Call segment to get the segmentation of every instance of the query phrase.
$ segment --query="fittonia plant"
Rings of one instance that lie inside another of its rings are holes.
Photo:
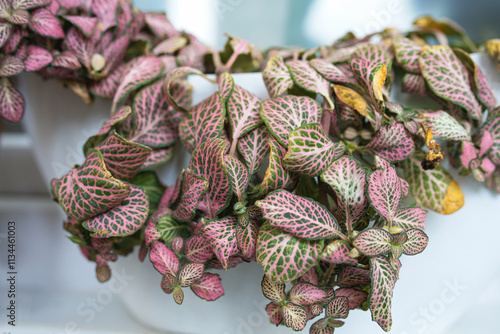
[[[147,256],[159,273],[158,285],[180,305],[188,287],[200,298],[212,301],[225,294],[219,276],[212,270],[233,268],[242,262],[258,261],[263,267],[262,292],[269,301],[266,310],[272,323],[301,331],[314,318],[310,333],[333,333],[353,309],[370,310],[373,319],[387,332],[391,327],[391,298],[405,257],[421,253],[430,241],[424,231],[427,209],[448,215],[463,207],[464,197],[458,184],[439,162],[447,160],[464,174],[472,173],[476,179],[500,192],[500,123],[498,103],[486,78],[467,51],[476,48],[458,26],[448,21],[435,21],[427,17],[416,20],[417,30],[406,35],[387,30],[360,40],[349,34],[329,47],[310,50],[270,50],[262,75],[270,97],[264,101],[236,84],[228,71],[243,54],[250,62],[239,63],[240,68],[251,68],[260,58],[246,42],[230,36],[233,54],[210,52],[217,74],[218,91],[191,107],[191,89],[184,75],[205,75],[197,69],[183,66],[167,72],[164,62],[149,56],[133,61],[114,93],[112,118],[85,145],[86,161],[52,183],[53,194],[69,217],[65,227],[89,259],[97,263],[97,277],[103,282],[111,276],[107,263],[132,250],[133,246],[141,243],[140,260]],[[178,138],[192,156],[174,185],[165,187],[150,168],[167,161]],[[403,91],[436,102],[436,108],[405,106],[391,100],[391,90],[399,82]],[[445,44],[429,45],[435,39]]]

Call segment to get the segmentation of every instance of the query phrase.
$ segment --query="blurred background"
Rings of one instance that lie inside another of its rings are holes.
[[[224,32],[245,39],[263,49],[275,46],[293,46],[312,47],[329,44],[350,30],[359,37],[389,27],[395,27],[403,31],[410,29],[412,21],[420,15],[432,15],[437,18],[448,17],[461,25],[475,42],[482,42],[488,39],[500,37],[500,1],[490,0],[467,1],[463,0],[363,0],[338,1],[328,0],[135,0],[136,6],[143,10],[156,11],[165,11],[175,27],[192,33],[209,46],[222,48],[226,40]],[[25,328],[12,333],[76,333],[71,330],[72,320],[76,320],[80,333],[146,333],[147,331],[131,319],[121,317],[125,311],[116,298],[89,324],[81,320],[74,310],[102,287],[95,281],[93,264],[86,263],[75,246],[64,237],[61,227],[61,209],[51,201],[46,182],[42,180],[31,151],[31,139],[23,131],[22,124],[10,124],[5,122],[1,125],[0,142],[0,224],[14,218],[18,223],[20,238],[18,256],[24,259],[20,283],[24,293],[19,320],[25,324]],[[482,286],[466,318],[461,316],[459,321],[449,328],[445,333],[499,333],[493,326],[495,314],[499,312],[500,281],[494,278],[488,287]],[[57,249],[58,257],[40,256],[33,265],[33,257],[41,250]],[[64,326],[55,330],[48,327],[41,330],[40,324],[60,325],[60,319],[65,319]],[[3,310],[0,314],[0,333],[5,327]],[[2,240],[5,236],[0,234],[0,254],[4,254]],[[32,312],[40,309],[41,304],[46,312]],[[51,295],[43,295],[43,291],[50,291]],[[77,278],[71,271],[78,270]],[[479,328],[472,325],[482,323]],[[489,327],[483,323],[488,320]]]

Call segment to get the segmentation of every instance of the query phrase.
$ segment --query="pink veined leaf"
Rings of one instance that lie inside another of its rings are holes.
[[[321,260],[330,263],[335,264],[339,264],[356,265],[358,260],[352,258],[348,255],[351,250],[346,242],[342,240],[335,240],[328,245],[327,245],[320,256]]]
[[[289,70],[285,64],[282,55],[273,55],[269,60],[262,74],[266,87],[271,97],[276,97],[281,95],[289,89],[293,87],[293,81],[290,74]]]
[[[73,9],[80,6],[84,5],[82,2],[82,0],[57,0],[57,1],[60,5],[62,7],[66,9]],[[86,4],[87,7],[90,4]]]
[[[124,65],[119,65],[114,69],[105,77],[99,80],[95,80],[90,83],[89,88],[93,94],[103,98],[109,99],[113,98],[120,83],[123,73]]]
[[[235,256],[230,256],[227,262],[227,269],[229,269],[235,267],[239,264],[243,262],[243,260],[240,255],[233,255]],[[224,266],[223,266],[216,256],[214,256],[206,262],[206,265],[214,269],[218,269],[222,270],[223,269],[225,270]]]
[[[226,102],[233,92],[233,90],[235,87],[234,81],[230,73],[226,72],[225,72],[219,77],[218,82],[219,92],[221,96],[221,98]]]
[[[309,334],[333,334],[335,329],[334,327],[328,325],[328,319],[323,318],[315,322],[310,328],[310,330]]]
[[[263,216],[272,226],[277,227],[297,237],[307,240],[311,240],[332,238],[339,235],[340,229],[335,219],[325,207],[314,201],[291,193],[285,190],[277,190],[267,195],[265,199],[256,202],[256,204],[263,212]]]
[[[28,11],[22,9],[18,9],[14,11],[13,11],[11,15],[7,19],[8,22],[19,25],[23,25],[28,23],[30,19],[30,16]]]
[[[102,254],[105,254],[110,252],[112,248],[113,244],[113,240],[111,239],[110,239],[91,238],[90,242],[93,248],[98,252]]]
[[[122,237],[131,235],[138,231],[145,223],[149,213],[149,202],[145,192],[140,187],[130,186],[131,190],[130,195],[119,205],[110,210],[83,222],[83,227],[100,237]]]
[[[19,122],[23,115],[25,107],[25,101],[23,97],[8,78],[2,76],[1,80],[0,95],[0,116],[11,122]]]
[[[183,302],[184,297],[184,293],[181,287],[180,286],[176,286],[173,291],[173,297],[175,302],[179,305],[181,305]]]
[[[290,96],[284,96],[263,101],[261,105],[261,117],[265,122],[267,127],[282,146],[288,147],[288,141],[289,133],[299,127],[311,123],[320,123],[322,114],[322,110],[319,104],[314,100],[308,97]]]
[[[155,223],[151,220],[150,219],[145,229],[145,245],[149,247],[153,242],[161,239],[161,236],[157,229]]]
[[[367,195],[373,207],[385,218],[391,222],[399,205],[400,200],[402,196],[401,189],[401,183],[394,167],[390,166],[389,168],[379,169],[372,172],[368,177],[368,182]]]
[[[121,108],[116,112],[111,117],[101,128],[98,132],[97,135],[108,133],[115,125],[121,122],[127,118],[131,115],[131,109],[129,106],[125,106]]]
[[[354,226],[364,214],[368,206],[368,202],[364,191],[366,183],[366,173],[356,161],[351,156],[344,156],[332,163],[320,176],[322,181],[328,184],[337,196],[337,209],[333,212],[337,219],[343,222],[344,226]]]
[[[182,287],[186,287],[190,286],[197,281],[203,276],[204,269],[204,265],[199,263],[191,263],[186,265],[180,270],[178,278],[179,284]]]
[[[188,39],[183,36],[175,36],[171,38],[169,38],[164,40],[154,47],[152,51],[154,55],[159,56],[159,55],[168,54],[172,54],[184,47],[188,42]]]
[[[48,5],[52,1],[48,0],[12,0],[11,4],[13,9],[16,10],[20,9],[24,10],[31,9]]]
[[[110,28],[116,26],[116,21],[118,2],[117,0],[92,0],[92,12],[96,15],[99,20],[99,24],[103,27],[100,29],[104,32]]]
[[[171,91],[171,86],[177,79],[181,78],[186,75],[193,74],[199,75],[212,82],[209,78],[204,75],[200,70],[194,68],[188,67],[179,67],[174,69],[173,69],[168,72],[165,78],[166,86],[166,91],[167,95],[166,97],[168,102],[175,110],[183,112],[188,112],[185,106],[183,106],[177,102],[177,100]]]
[[[285,283],[295,279],[301,276],[316,264],[319,255],[323,247],[323,240],[308,240],[300,239],[273,226],[266,222],[261,226],[258,237],[256,254],[257,260],[263,267],[264,272],[271,281]]]
[[[25,66],[24,62],[20,58],[13,56],[5,56],[0,62],[0,76],[4,77],[8,77],[17,75],[24,71],[25,70]]]
[[[341,142],[333,143],[323,131],[321,125],[313,123],[304,125],[296,129],[289,134],[289,144],[287,153],[283,160],[283,167],[293,172],[310,176],[316,176],[320,174],[330,165],[344,153],[345,149],[345,145]]]
[[[215,138],[219,138],[223,130],[225,114],[224,104],[219,92],[215,92],[215,93],[192,108],[181,122],[179,126],[179,135],[181,139],[190,152],[200,145],[210,139]]]
[[[246,167],[238,159],[231,155],[224,155],[222,161],[224,168],[225,173],[228,177],[233,193],[237,195],[239,201],[242,201],[244,198],[245,192],[248,186],[250,179],[248,171]]]
[[[233,141],[241,137],[253,129],[259,126],[263,122],[260,116],[260,99],[254,95],[245,90],[240,87],[235,85],[227,104],[227,109],[229,121],[231,128]]]
[[[176,277],[169,273],[166,273],[162,278],[161,283],[161,287],[164,292],[168,294],[171,294],[174,290],[177,285],[177,281]]]
[[[273,302],[278,304],[285,301],[286,295],[286,286],[284,283],[276,282],[271,281],[265,274],[261,282],[261,287],[264,297],[272,301]]]
[[[387,231],[383,229],[379,228],[371,228],[362,232],[354,239],[353,244],[363,255],[372,257],[373,256],[377,256],[385,254],[391,251],[391,245],[394,239],[393,235]]]
[[[185,170],[182,170],[180,174],[177,179],[175,184],[167,188],[164,193],[160,201],[158,211],[161,207],[166,209],[176,202],[180,195],[181,186]]]
[[[180,34],[172,25],[164,13],[145,12],[145,21],[150,30],[159,38],[162,40],[168,38],[174,37]]]
[[[167,212],[157,220],[157,229],[161,236],[163,240],[166,244],[171,244],[174,238],[180,236],[185,235],[185,231],[190,227],[186,224],[176,221],[169,211]]]
[[[309,283],[303,282],[305,283],[299,283],[294,286],[293,287],[290,292],[289,299],[290,302],[300,305],[309,305],[317,303],[321,303],[327,296],[327,293],[323,289],[318,286]]]
[[[206,207],[209,211],[207,215],[208,219],[213,219],[228,205],[231,197],[231,188],[229,180],[224,171],[222,164],[222,157],[226,144],[223,139],[213,139],[204,142],[193,151],[190,163],[190,167],[195,174],[209,181],[209,187],[203,201]]]
[[[472,143],[467,141],[463,141],[462,144],[462,152],[460,157],[461,159],[462,164],[464,168],[469,169],[470,167],[470,162],[474,159],[478,157],[477,152],[475,147]]]
[[[348,84],[357,85],[356,80],[348,76],[338,68],[334,65],[328,61],[323,59],[317,58],[309,62],[312,67],[327,80],[333,83]]]
[[[189,84],[189,82],[185,79],[177,79],[172,82],[169,89],[169,93],[176,102],[178,106],[180,106],[183,108],[191,108],[192,104],[193,86]],[[164,97],[169,101],[168,95]]]
[[[181,195],[179,203],[173,213],[174,217],[179,221],[184,222],[191,220],[194,216],[197,208],[202,196],[204,195],[208,187],[209,182],[206,180],[193,174],[188,168],[184,174],[185,179],[182,185]]]
[[[298,278],[298,282],[308,282],[313,284],[318,285],[319,280],[318,275],[314,267],[309,270],[305,274]]]
[[[128,35],[129,36],[134,36],[138,33],[131,33],[133,28],[129,30],[130,27],[138,16],[144,15],[143,13],[139,14],[134,12],[133,4],[125,0],[118,0],[118,13],[116,19],[117,23],[116,32],[116,36]]]
[[[151,244],[150,249],[150,259],[155,269],[159,271],[163,275],[167,273],[176,277],[179,270],[179,261],[177,257],[173,251],[168,248],[165,244],[159,241],[156,241]]]
[[[178,254],[182,253],[183,248],[184,244],[184,239],[181,237],[175,237],[172,241],[171,246],[172,250],[176,253]]]
[[[141,170],[144,170],[153,168],[162,165],[171,159],[173,155],[173,150],[174,146],[170,146],[166,148],[153,148],[152,152],[144,163],[144,164]]]
[[[454,118],[450,114],[445,111],[440,110],[435,112],[430,112],[422,114],[421,113],[419,117],[424,119],[424,125],[432,130],[434,137],[441,138],[447,140],[460,141],[464,141],[471,140],[470,133]]]
[[[347,297],[342,296],[338,296],[331,300],[328,304],[325,311],[325,315],[333,319],[337,319],[339,318],[343,319],[347,318],[349,311],[349,302]]]
[[[480,143],[480,147],[479,156],[482,157],[486,155],[493,145],[494,142],[490,132],[487,130],[485,130],[482,135]]]
[[[102,49],[102,54],[106,61],[105,66],[100,75],[106,76],[114,69],[122,64],[122,62],[125,56],[126,51],[129,45],[130,40],[128,36],[124,35],[112,41],[109,45],[105,45],[103,51]]]
[[[392,56],[383,46],[370,43],[362,43],[357,46],[356,49],[352,55],[352,58],[358,58],[367,61],[375,63],[381,63],[387,66],[388,70],[391,68],[392,60]]]
[[[402,92],[411,94],[417,96],[422,97],[426,97],[428,96],[426,83],[424,77],[419,74],[407,73],[403,76],[402,87]]]
[[[406,230],[407,229],[417,228],[423,230],[425,227],[425,220],[428,212],[420,208],[402,208],[396,210],[395,214],[392,221],[394,226],[398,226]]]
[[[404,254],[409,255],[415,255],[420,253],[424,251],[428,244],[429,239],[427,235],[420,229],[414,228],[416,229],[410,229],[403,232],[407,237],[407,241],[400,245]]]
[[[398,278],[398,274],[386,257],[380,256],[378,257],[371,257],[370,259],[371,274],[372,284],[368,298],[368,304],[371,311],[373,321],[377,322],[384,331],[389,331],[392,325],[391,307],[392,303],[393,289]]]
[[[260,185],[257,186],[254,190],[259,198],[274,190],[292,188],[295,184],[296,176],[297,175],[283,168],[282,163],[283,158],[286,154],[286,150],[273,138],[271,138],[268,143],[270,149],[269,160],[269,164],[264,177]]]
[[[29,28],[40,35],[57,39],[64,38],[65,34],[60,22],[50,11],[44,8],[40,8],[33,11],[29,23]]]
[[[236,217],[228,216],[228,217],[206,221],[203,227],[203,235],[211,244],[213,251],[225,270],[227,270],[229,257],[238,253],[238,248],[237,243],[236,232],[238,221]]]
[[[486,179],[487,178],[489,178],[494,173],[496,169],[496,165],[488,158],[483,158],[481,165],[481,169],[484,171]]]
[[[95,17],[88,17],[73,15],[63,15],[65,16],[61,16],[70,22],[75,26],[87,37],[91,37],[94,31],[94,29],[97,23],[98,23],[98,19]]]
[[[269,321],[277,326],[283,321],[283,318],[282,309],[281,305],[272,302],[268,304],[267,305],[265,309],[268,315]]]
[[[290,71],[291,76],[295,84],[300,87],[308,91],[322,95],[328,103],[331,110],[333,110],[334,106],[333,102],[330,97],[330,86],[329,82],[320,75],[316,71],[313,67],[311,67],[307,61],[298,61],[290,61],[286,64]]]
[[[45,8],[49,10],[52,14],[57,15],[58,12],[61,7],[60,3],[57,1],[51,1],[50,4],[45,7]]]
[[[453,48],[453,51],[458,58],[462,61],[466,68],[469,73],[471,83],[471,87],[475,95],[478,100],[483,106],[489,110],[495,108],[498,104],[496,99],[495,94],[489,82],[482,72],[480,68],[474,61],[471,57],[470,54],[461,49],[457,48]]]
[[[0,48],[2,48],[9,39],[9,38],[11,35],[13,29],[11,24],[7,22],[4,22],[0,23]]]
[[[270,132],[267,130],[266,126],[260,126],[246,134],[238,140],[237,146],[239,153],[243,156],[245,163],[248,168],[248,173],[251,175],[255,174],[261,166],[265,156],[269,153],[270,147],[268,144],[270,136]]]
[[[91,71],[91,63],[90,65],[91,58],[94,53],[94,46],[88,38],[84,36],[78,28],[72,26],[69,30],[65,39],[63,43],[63,50],[71,52],[68,56],[72,55],[76,56],[80,63],[87,68],[87,70]],[[76,67],[73,63],[73,59],[63,59],[61,65],[57,64],[57,65],[62,67],[75,69]],[[67,64],[72,66],[64,66]]]
[[[184,249],[184,253],[187,259],[192,262],[204,263],[214,255],[210,244],[204,237],[200,234],[192,237],[186,241]]]
[[[162,73],[164,66],[162,61],[155,57],[149,56],[145,56],[137,59],[129,71],[124,73],[125,74],[120,85],[117,89],[113,102],[113,109],[115,108],[117,103],[125,99],[132,91],[153,81]]]
[[[168,106],[163,94],[163,82],[159,81],[142,88],[134,97],[134,103],[132,108],[133,116],[133,120],[131,128],[129,132],[126,136],[128,140],[155,148],[164,148],[173,144],[177,138],[176,130],[174,126],[173,121],[168,109]]]
[[[347,298],[348,300],[349,308],[350,310],[354,309],[358,307],[364,302],[367,300],[368,294],[364,291],[352,288],[342,288],[335,290],[335,296],[339,297],[343,296]]]
[[[418,60],[423,47],[411,40],[403,36],[397,36],[393,39],[393,43],[395,51],[395,57],[397,62],[405,71],[418,74],[420,71],[420,69]]]
[[[307,311],[303,306],[292,303],[288,303],[282,306],[282,311],[285,325],[295,331],[299,331],[303,329],[306,325],[307,321]]]
[[[492,162],[496,165],[500,165],[500,116],[496,116],[495,118],[489,121],[485,125],[485,130],[489,131],[493,139],[493,143],[488,155]]]
[[[61,67],[69,69],[78,69],[82,66],[79,61],[78,58],[73,52],[69,51],[63,51],[63,52],[59,54],[53,55],[53,60],[51,64],[52,66]]]
[[[340,271],[337,280],[337,284],[341,287],[351,287],[362,286],[366,285],[370,283],[370,273],[368,270],[356,267],[343,267]]]
[[[102,153],[105,165],[114,177],[125,180],[129,180],[137,174],[153,150],[146,146],[128,141],[124,138],[115,132],[113,132],[101,143],[95,147]]]
[[[201,279],[191,285],[192,291],[200,298],[208,301],[212,301],[217,299],[224,294],[224,290],[222,286],[220,278],[218,274],[205,273]]]
[[[56,187],[55,191],[60,204],[69,217],[80,220],[86,220],[114,208],[119,205],[130,195],[131,191],[130,186],[113,177],[107,170],[102,156],[100,152],[96,150],[91,150],[85,160],[84,164],[80,167],[73,168],[68,174],[62,177]]]
[[[381,127],[372,140],[365,148],[374,155],[377,155],[392,162],[400,161],[405,159],[414,151],[414,144],[413,140],[402,124],[394,121],[393,123]]]
[[[32,45],[27,46],[27,56],[24,61],[25,67],[25,71],[37,71],[45,67],[50,64],[53,60],[51,53],[43,48]]]
[[[254,220],[250,220],[250,221],[246,228],[244,228],[238,225],[236,233],[238,247],[241,252],[245,257],[250,258],[255,255],[258,234],[259,228],[257,224]]]
[[[382,111],[385,104],[382,89],[384,85],[387,74],[387,66],[383,63],[382,63],[361,58],[356,58],[350,61],[351,69],[360,85],[364,88],[371,98],[372,103],[378,111]]]
[[[456,56],[448,45],[440,45],[431,47],[427,46],[423,48],[419,61],[420,68],[429,88],[439,97],[451,102],[467,110],[470,117],[474,119],[481,119],[482,110],[481,106],[475,97],[470,86],[467,71],[465,67]]]
[[[11,54],[15,53],[23,37],[24,37],[28,36],[28,30],[16,25],[12,25],[12,30],[9,37],[5,43],[3,47],[3,53],[6,54]]]

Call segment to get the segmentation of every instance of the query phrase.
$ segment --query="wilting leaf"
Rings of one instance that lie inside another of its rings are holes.
[[[104,164],[103,158],[100,152],[96,150],[91,150],[84,163],[81,167],[74,168],[58,182],[55,191],[60,204],[66,213],[71,217],[78,220],[86,220],[105,212],[119,205],[124,199],[128,197],[131,191],[130,187],[112,176],[107,170]]]
[[[475,97],[471,89],[469,82],[466,68],[455,55],[448,45],[440,45],[431,47],[424,47],[419,60],[420,68],[429,88],[439,97],[443,99],[451,102],[467,110],[470,117],[474,119],[481,119],[481,106]]]
[[[316,264],[319,254],[323,247],[323,241],[310,241],[297,238],[277,228],[272,226],[268,223],[264,223],[260,229],[257,244],[257,252],[256,250],[257,261],[262,264],[266,276],[273,282],[288,282],[301,276]]]
[[[270,96],[272,97],[276,97],[284,93],[293,86],[293,81],[290,74],[289,70],[286,66],[281,55],[273,55],[269,60],[262,74],[264,81]]]
[[[331,110],[334,110],[334,105],[330,97],[330,86],[328,81],[321,76],[311,67],[307,61],[291,61],[286,64],[290,71],[292,78],[296,85],[308,91],[315,93],[320,94],[325,98],[329,105]]]
[[[263,211],[263,216],[271,226],[277,227],[297,237],[308,240],[323,239],[331,238],[339,234],[340,229],[335,219],[326,208],[312,200],[296,195],[284,190],[278,190],[267,195],[265,199],[256,202],[256,205]]]
[[[372,284],[368,300],[369,307],[371,311],[373,321],[377,322],[384,331],[389,331],[392,325],[391,307],[392,303],[393,290],[398,277],[396,270],[392,266],[387,258],[381,256],[370,258],[371,276]]]
[[[175,218],[180,221],[187,221],[191,220],[194,216],[202,196],[204,195],[208,187],[209,182],[206,180],[193,174],[188,168],[184,174],[184,181],[182,184],[181,196],[179,202],[179,203],[173,213]]]
[[[365,90],[371,98],[372,102],[377,108],[380,111],[384,108],[384,99],[382,91],[387,75],[387,67],[385,64],[373,61],[363,60],[365,59],[357,58],[350,61],[350,66],[358,82]]]
[[[322,112],[320,105],[314,100],[308,97],[287,96],[270,99],[262,102],[261,107],[261,116],[268,128],[279,143],[288,148],[288,141],[289,133],[299,127],[311,123],[320,123]]]
[[[138,231],[145,224],[149,211],[149,203],[145,193],[140,187],[130,186],[131,191],[129,196],[117,206],[108,211],[83,222],[83,227],[92,232],[97,236],[110,237],[121,237],[130,235]]]
[[[417,151],[402,163],[405,171],[405,178],[408,182],[410,186],[410,190],[418,204],[440,213],[445,214],[450,214],[456,211],[462,207],[464,203],[464,196],[457,182],[452,179],[450,175],[443,167],[439,166],[431,170],[423,170],[420,163],[425,156],[425,152]]]
[[[343,86],[339,85],[335,85],[334,88],[335,93],[338,99],[346,105],[360,113],[363,116],[367,116],[367,103],[365,99],[354,90],[350,88]]]
[[[366,173],[356,161],[352,157],[344,156],[337,160],[327,169],[321,174],[321,180],[329,185],[337,195],[337,209],[333,212],[337,219],[343,222],[345,226],[352,226],[357,223],[364,213],[368,205],[367,199],[364,191],[366,183]]]
[[[391,124],[382,126],[376,134],[375,136],[366,147],[373,155],[378,155],[392,162],[400,161],[405,159],[414,151],[414,144],[413,140],[402,124],[394,121]]]

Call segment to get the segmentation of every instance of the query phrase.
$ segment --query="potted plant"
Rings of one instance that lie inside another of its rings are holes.
[[[373,320],[386,332],[392,327],[391,301],[404,256],[422,253],[430,240],[424,231],[427,209],[449,215],[464,206],[464,197],[459,185],[440,163],[445,159],[464,174],[470,174],[498,192],[500,181],[499,161],[500,125],[495,95],[484,75],[468,53],[470,40],[455,25],[426,17],[416,21],[417,30],[404,35],[390,29],[360,40],[349,34],[328,47],[309,50],[269,50],[262,75],[270,97],[263,98],[237,84],[229,69],[258,67],[263,58],[244,41],[230,36],[227,51],[206,53],[207,62],[216,73],[218,90],[192,107],[192,88],[184,78],[185,74],[206,77],[201,70],[187,66],[166,70],[163,62],[154,57],[143,56],[129,62],[114,91],[110,119],[84,143],[85,160],[63,176],[52,181],[52,194],[69,217],[64,226],[89,260],[96,262],[97,279],[107,281],[112,273],[108,264],[140,245],[138,256],[142,261],[147,257],[158,272],[156,285],[182,305],[188,286],[199,298],[214,302],[225,293],[217,269],[236,271],[242,262],[259,262],[264,273],[258,272],[261,292],[269,301],[264,307],[270,322],[299,331],[309,323],[311,333],[332,333],[354,309],[370,310]],[[166,188],[152,168],[167,162],[178,139],[192,156],[175,183]],[[435,100],[441,107],[404,106],[391,99],[392,86],[401,78],[402,91]],[[453,48],[446,44],[429,46],[432,37],[464,48]],[[176,321],[177,331],[190,331],[190,323]],[[242,273],[255,272],[256,267],[245,266]],[[100,65],[101,58],[95,57],[93,64]],[[371,37],[380,37],[380,42],[371,42]],[[229,330],[236,324],[227,319]]]

